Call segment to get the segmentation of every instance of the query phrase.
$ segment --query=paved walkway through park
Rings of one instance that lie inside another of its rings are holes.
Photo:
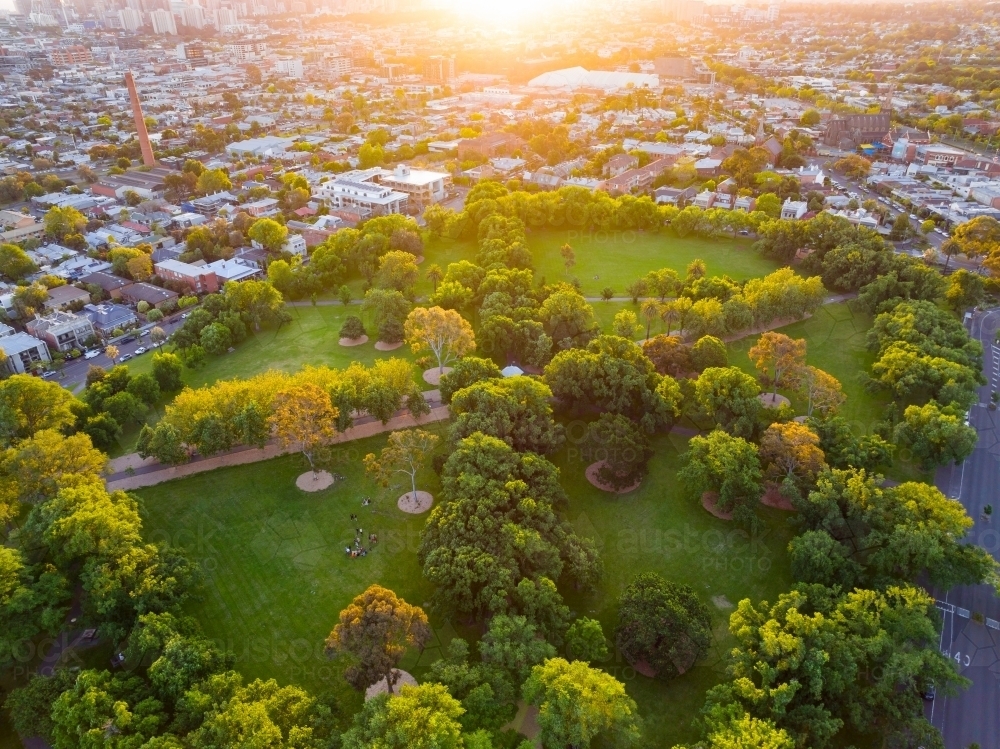
[[[109,461],[111,473],[107,478],[108,490],[132,490],[155,485],[167,481],[229,466],[249,464],[266,460],[280,456],[300,452],[297,448],[283,448],[274,441],[262,448],[242,446],[225,453],[208,457],[197,457],[187,463],[176,466],[163,465],[154,458],[143,459],[136,452]],[[405,409],[400,410],[384,424],[378,419],[368,416],[355,419],[354,426],[337,435],[332,444],[347,442],[394,430],[410,428],[448,419],[451,410],[441,402],[440,390],[427,390],[422,394],[432,410],[428,415],[416,419]]]

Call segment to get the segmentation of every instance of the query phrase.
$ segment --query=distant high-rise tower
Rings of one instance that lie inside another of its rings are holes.
[[[125,81],[128,91],[142,156],[143,164],[149,168],[157,165],[146,127],[139,97],[131,71],[126,71],[125,76]]]
[[[155,34],[164,34],[177,35],[176,23],[173,15],[170,10],[160,9],[155,9],[150,14],[150,20]]]

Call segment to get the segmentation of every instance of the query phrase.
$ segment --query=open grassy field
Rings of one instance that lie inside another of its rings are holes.
[[[385,435],[336,447],[324,462],[346,478],[326,491],[306,494],[295,487],[295,478],[309,468],[301,454],[246,466],[223,469],[141,490],[147,538],[183,546],[204,571],[206,583],[202,600],[190,606],[206,633],[237,655],[237,667],[248,679],[273,677],[283,683],[297,683],[316,691],[335,689],[355,709],[361,705],[341,677],[342,669],[327,659],[322,646],[342,608],[372,583],[384,584],[412,603],[423,604],[432,592],[422,578],[416,555],[419,533],[427,516],[409,516],[396,509],[396,498],[410,487],[399,484],[383,490],[364,476],[362,456],[385,446]],[[379,535],[379,543],[367,557],[351,560],[344,550],[353,543],[356,527]],[[428,468],[418,479],[418,488],[437,492],[437,476]],[[361,507],[365,495],[374,499],[372,506]],[[359,514],[360,520],[352,523],[350,514]],[[430,431],[443,429],[441,425],[430,425]]]
[[[422,578],[415,552],[426,516],[406,516],[394,506],[403,485],[380,490],[364,476],[360,458],[384,445],[384,436],[347,444],[331,455],[333,466],[347,481],[319,494],[305,494],[294,487],[294,478],[307,468],[303,457],[291,456],[249,466],[216,471],[142,490],[147,538],[182,545],[199,562],[206,575],[205,595],[189,608],[207,632],[237,654],[237,668],[246,675],[300,684],[312,690],[334,689],[353,711],[360,703],[341,678],[342,666],[325,658],[322,644],[342,607],[372,582],[386,585],[411,602],[423,604],[432,591]],[[785,515],[766,510],[767,530],[752,538],[684,498],[674,476],[686,441],[675,436],[657,437],[650,476],[636,492],[616,498],[596,490],[583,477],[588,460],[572,440],[555,458],[571,501],[565,513],[580,534],[597,540],[607,569],[605,579],[596,595],[567,594],[575,614],[599,618],[609,636],[614,632],[617,596],[638,571],[658,571],[669,579],[692,584],[712,610],[718,639],[710,658],[673,684],[636,677],[624,662],[603,664],[625,683],[647,718],[650,746],[667,747],[694,737],[690,722],[701,705],[705,689],[721,680],[720,659],[726,647],[729,606],[744,597],[772,599],[790,584],[784,551],[792,532]],[[419,678],[453,636],[476,637],[478,633],[432,615],[436,641],[420,656],[412,652],[403,664]],[[354,538],[350,513],[361,515],[360,526],[380,534],[378,549],[364,559],[350,560],[343,550]],[[433,492],[439,490],[436,476],[427,469],[418,484]],[[363,495],[375,497],[374,512],[360,506]]]
[[[366,319],[358,305],[343,306],[333,305],[288,307],[293,320],[277,330],[271,329],[250,336],[231,353],[216,357],[209,356],[206,365],[196,370],[184,369],[183,379],[186,385],[196,387],[224,379],[245,378],[272,369],[294,372],[307,365],[343,368],[356,361],[368,365],[381,358],[413,358],[409,347],[405,346],[391,352],[380,352],[374,349],[376,331],[371,321]],[[352,314],[361,316],[369,330],[370,342],[354,347],[343,347],[338,344],[340,329],[345,319]],[[129,361],[127,365],[133,374],[150,371],[152,356],[146,355]]]
[[[579,280],[584,296],[597,297],[605,286],[610,286],[620,296],[624,295],[626,286],[651,270],[668,267],[683,275],[687,265],[696,258],[704,259],[711,275],[729,275],[738,280],[766,275],[778,268],[777,264],[761,257],[750,249],[751,243],[745,239],[728,239],[708,240],[696,237],[679,238],[668,230],[660,232],[585,232],[578,230],[531,230],[528,235],[528,243],[534,258],[536,276],[550,282]],[[435,264],[446,270],[448,264],[462,260],[475,261],[477,243],[473,240],[455,240],[427,237],[425,247],[425,260],[420,266],[421,278],[416,287],[418,297],[432,293],[432,284],[423,277],[430,265]],[[559,250],[566,243],[574,249],[576,263],[568,272]],[[356,298],[363,297],[363,279],[354,277],[347,284]]]

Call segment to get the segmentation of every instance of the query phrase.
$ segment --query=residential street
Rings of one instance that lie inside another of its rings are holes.
[[[969,689],[956,697],[939,696],[927,704],[926,715],[943,734],[947,749],[965,749],[974,741],[984,749],[1000,749],[1000,600],[988,585],[955,588],[947,592],[935,591],[944,622],[940,645],[942,652],[954,660],[962,674],[974,682]],[[1000,430],[1000,411],[992,411],[987,408],[992,390],[1000,390],[1000,348],[993,343],[1000,324],[1000,309],[975,315],[971,323],[973,336],[982,341],[985,352],[985,370],[990,383],[980,389],[980,402],[971,409],[970,422],[980,434],[974,454],[961,465],[940,469],[936,484],[949,496],[961,500],[975,523],[970,535],[971,541],[980,545],[997,557],[1000,550],[1000,518],[986,516],[983,511],[988,503],[1000,511]]]

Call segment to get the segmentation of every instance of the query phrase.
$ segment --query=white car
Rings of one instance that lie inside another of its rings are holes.
[[[146,353],[147,349],[145,347],[139,346],[141,347],[136,348],[133,354],[137,356]]]
[[[84,359],[89,360],[97,357],[102,353],[98,350],[89,350],[84,353]]]

